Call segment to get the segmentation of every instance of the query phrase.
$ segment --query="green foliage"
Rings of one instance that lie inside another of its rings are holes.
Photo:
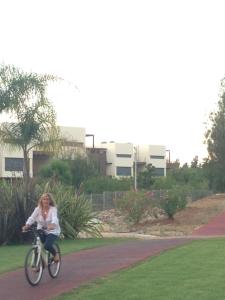
[[[112,178],[104,176],[105,177],[98,176],[100,177],[93,177],[86,180],[83,185],[83,191],[86,193],[102,193],[106,191],[127,191],[131,189],[132,183],[131,179],[122,179]]]
[[[29,153],[32,148],[39,148],[45,150],[55,151],[57,145],[60,141],[59,136],[59,131],[56,125],[56,116],[52,105],[46,96],[46,90],[48,82],[57,79],[53,76],[49,75],[41,75],[34,73],[27,73],[13,66],[0,65],[0,112],[6,112],[10,114],[8,115],[17,121],[14,123],[3,123],[0,127],[0,141],[8,144],[12,147],[22,149],[24,157],[23,175],[27,190],[28,186],[29,178]]]
[[[155,167],[150,164],[146,166],[145,170],[139,173],[137,177],[138,187],[142,189],[149,189],[152,185],[154,182],[154,173]]]
[[[88,158],[79,157],[79,156],[75,158],[77,159],[71,160],[70,161],[70,167],[72,178],[72,185],[77,189],[79,189],[84,182],[88,179],[99,175],[99,171],[95,162],[96,161],[94,161],[87,157]]]
[[[72,181],[72,176],[70,167],[68,162],[67,161],[54,159],[47,164],[41,167],[40,171],[39,172],[39,177],[54,180],[52,181],[60,182],[64,184],[71,185]]]
[[[151,189],[156,190],[166,190],[171,189],[175,184],[176,186],[176,180],[171,176],[167,175],[166,177],[160,177],[156,178],[151,188]]]
[[[22,240],[21,228],[24,225],[27,218],[35,207],[38,197],[41,195],[37,185],[37,189],[31,189],[28,200],[21,180],[14,180],[13,182],[9,182],[3,179],[0,183],[0,245]]]
[[[125,213],[128,221],[135,224],[138,224],[144,215],[149,212],[151,207],[152,207],[153,203],[144,191],[130,191],[125,194],[122,198],[116,200],[116,207],[124,213]]]
[[[166,198],[165,199],[161,199],[160,204],[160,206],[164,211],[169,218],[173,219],[174,214],[178,211],[185,208],[187,203],[186,192],[179,188],[174,188],[170,190],[169,190]]]
[[[204,163],[203,164],[203,170],[207,179],[208,179],[210,189],[214,191],[215,192],[224,192],[225,190],[225,178],[224,169],[223,165],[220,165],[220,163],[216,161],[212,160],[206,159]]]
[[[81,190],[85,181],[86,181],[90,178],[97,176],[99,172],[94,161],[86,157],[77,156],[76,158],[72,159],[55,159],[51,160],[48,164],[40,168],[39,177],[48,179],[55,180],[68,185],[72,185],[76,190]]]
[[[220,97],[218,103],[218,107],[216,112],[212,112],[209,117],[209,121],[208,128],[205,134],[205,143],[206,141],[209,156],[208,161],[205,162],[206,174],[209,175],[210,184],[214,190],[221,192],[225,192],[225,158],[224,160],[225,154],[225,78],[221,82],[221,90]]]
[[[190,192],[194,190],[209,190],[209,183],[205,173],[204,169],[200,167],[185,167],[187,166],[179,168],[173,169],[168,170],[167,175],[168,176],[164,177],[156,178],[154,184],[152,185],[152,189],[171,189],[175,186],[178,187],[182,187],[183,191],[185,189]]]
[[[35,99],[41,101],[45,101],[46,97],[46,88],[49,81],[53,81],[59,79],[54,76],[46,74],[42,75],[34,73],[25,72],[16,67],[12,65],[6,65],[2,64],[0,67],[0,112],[8,112],[12,111],[17,113],[25,108],[30,99]]]

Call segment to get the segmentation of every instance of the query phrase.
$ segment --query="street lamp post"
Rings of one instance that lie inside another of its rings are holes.
[[[137,191],[137,149],[135,145],[134,150],[134,190]]]

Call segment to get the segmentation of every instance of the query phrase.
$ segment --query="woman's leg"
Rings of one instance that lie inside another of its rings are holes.
[[[42,229],[38,229],[37,231],[42,243],[44,244],[46,240],[46,236],[47,236],[43,230]]]
[[[48,234],[46,237],[45,243],[44,244],[44,248],[48,251],[54,256],[56,255],[56,252],[53,246],[53,244],[57,238],[57,235],[52,234]]]

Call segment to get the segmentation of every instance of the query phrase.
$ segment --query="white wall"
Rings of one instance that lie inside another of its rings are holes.
[[[21,177],[23,176],[23,172],[21,171],[5,171],[5,158],[23,158],[23,154],[22,150],[17,149],[19,150],[12,149],[9,145],[5,144],[1,144],[0,147],[0,177],[8,178],[15,177]],[[33,169],[32,164],[33,154],[32,150],[29,155],[30,161],[30,177],[33,177]]]
[[[5,157],[14,158],[23,158],[23,154],[22,150],[12,150],[9,145],[3,144],[5,145],[0,145],[0,177],[22,177],[24,173],[15,171],[12,172],[10,171],[5,171]],[[80,127],[66,127],[62,126],[60,128],[62,136],[70,141],[71,141],[83,144],[83,145],[82,149],[78,149],[77,151],[81,154],[85,153],[85,129]],[[30,177],[33,177],[33,151],[30,151],[29,157],[30,159]]]
[[[107,149],[106,158],[107,156],[107,164],[108,162],[107,169],[107,175],[109,176],[118,177],[117,174],[117,167],[127,167],[131,168],[131,176],[133,176],[133,167],[134,157],[133,148],[133,144],[129,143],[118,143],[111,142],[107,143],[102,143],[101,146]],[[130,157],[119,157],[116,155],[130,155]]]
[[[164,177],[166,174],[166,147],[162,145],[139,145],[135,148],[137,148],[137,161],[140,162],[147,164],[145,165],[151,164],[156,168],[163,168],[164,170]],[[155,158],[154,158],[150,156],[155,156]]]
[[[76,142],[85,144],[85,134],[86,136],[85,128],[77,127],[70,127],[60,126],[60,129],[62,136],[70,141],[74,141]]]

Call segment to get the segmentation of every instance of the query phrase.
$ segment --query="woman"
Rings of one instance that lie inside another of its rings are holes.
[[[44,193],[39,200],[38,205],[34,210],[30,217],[28,219],[25,225],[22,229],[25,231],[34,223],[37,222],[37,229],[41,240],[44,245],[44,248],[50,252],[53,256],[55,262],[59,261],[59,256],[54,249],[53,244],[57,238],[60,234],[60,228],[57,213],[57,209],[55,205],[54,199],[50,193]]]

